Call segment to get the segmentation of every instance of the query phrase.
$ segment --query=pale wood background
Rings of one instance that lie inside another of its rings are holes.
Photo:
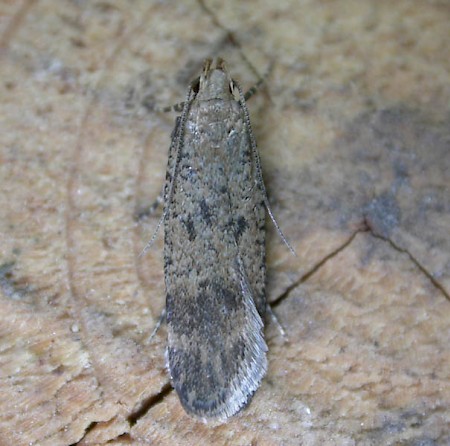
[[[4,1],[0,2],[0,290],[0,444],[8,445],[205,445],[442,445],[450,443],[450,99],[449,2],[445,0],[238,1]],[[234,77],[247,89],[273,64],[266,88],[249,103],[270,199],[279,222],[299,255],[294,259],[268,223],[268,298],[289,336],[285,343],[273,325],[267,327],[270,369],[249,407],[224,425],[215,427],[195,422],[183,413],[164,368],[165,329],[150,344],[147,339],[163,306],[162,235],[144,259],[137,256],[156,226],[158,216],[136,220],[135,215],[155,200],[162,187],[173,116],[150,113],[141,106],[143,99],[165,105],[183,100],[188,82],[198,74],[205,56],[224,56]]]

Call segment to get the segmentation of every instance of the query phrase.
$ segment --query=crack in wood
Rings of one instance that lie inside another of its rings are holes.
[[[412,262],[443,295],[450,303],[450,294],[440,282],[406,249],[399,246],[392,240],[377,233],[364,220],[364,227],[354,232],[347,241],[327,255],[297,280],[287,287],[285,291],[281,294],[275,300],[270,303],[271,307],[276,307],[282,303],[286,299],[287,299],[291,291],[306,281],[313,275],[327,262],[341,252],[348,246],[349,246],[357,235],[365,232],[370,233],[373,237],[381,240],[389,244],[396,251],[407,255]]]
[[[147,414],[151,409],[164,400],[167,395],[170,394],[173,389],[170,382],[165,384],[157,394],[152,395],[141,402],[138,409],[130,413],[130,415],[126,418],[131,428],[136,424],[138,420]],[[82,443],[90,431],[91,432],[100,422],[96,421],[92,421],[85,429],[83,435],[76,443],[73,443],[69,446],[76,446]],[[124,432],[114,439],[111,440],[119,440],[132,439],[129,432]]]
[[[407,255],[412,262],[430,281],[434,286],[437,289],[441,292],[446,299],[450,302],[450,294],[438,280],[436,280],[434,276],[405,248],[403,248],[398,245],[391,239],[383,236],[369,229],[370,233],[374,238],[379,239],[387,243],[395,250],[399,252]]]
[[[95,421],[93,421],[86,427],[82,436],[76,443],[72,443],[71,445],[68,446],[76,446],[82,442],[90,431],[92,431],[99,422]]]
[[[368,228],[359,229],[352,234],[344,243],[327,255],[313,266],[312,268],[305,273],[297,280],[286,288],[286,290],[273,301],[270,303],[271,307],[276,307],[280,305],[285,299],[287,299],[291,291],[306,281],[319,270],[322,266],[341,252],[348,246],[350,245],[356,236],[360,233],[364,232],[368,232]]]
[[[161,388],[160,392],[145,399],[141,402],[140,407],[129,415],[127,419],[131,427],[135,425],[139,419],[146,415],[152,408],[164,400],[167,395],[170,394],[173,389],[170,383],[170,381]]]

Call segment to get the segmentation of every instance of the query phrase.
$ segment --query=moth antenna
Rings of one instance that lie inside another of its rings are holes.
[[[245,97],[241,88],[239,84],[235,80],[234,83],[239,92],[241,106],[244,112],[244,117],[247,128],[249,135],[252,152],[255,163],[256,169],[257,180],[259,183],[263,193],[264,201],[265,206],[272,221],[279,235],[284,243],[295,257],[298,257],[295,251],[284,235],[279,225],[274,216],[269,203],[266,190],[263,179],[261,166],[260,159],[255,140],[251,126],[249,114],[247,106],[246,107]]]
[[[139,259],[150,249],[154,242],[156,238],[158,232],[163,222],[167,215],[170,204],[173,197],[174,183],[176,179],[177,169],[179,162],[181,154],[182,146],[182,139],[178,133],[176,145],[175,156],[175,162],[173,168],[170,185],[169,192],[165,200],[166,204],[163,213],[151,238],[139,255]],[[187,95],[186,99],[183,103],[184,105],[182,114],[180,120],[180,130],[183,129],[187,118],[188,111],[192,101],[193,91],[190,87]]]

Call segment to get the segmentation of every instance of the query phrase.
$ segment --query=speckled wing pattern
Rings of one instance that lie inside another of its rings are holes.
[[[225,420],[240,410],[259,386],[267,368],[266,345],[263,334],[263,322],[266,309],[265,292],[265,215],[263,186],[258,181],[251,142],[251,136],[240,100],[233,95],[233,83],[222,62],[218,61],[214,69],[207,61],[202,75],[190,91],[173,133],[166,179],[165,196],[165,243],[164,247],[168,341],[167,359],[173,385],[186,412],[203,420]]]

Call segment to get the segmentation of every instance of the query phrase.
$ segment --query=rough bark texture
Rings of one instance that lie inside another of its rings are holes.
[[[450,113],[448,22],[450,7],[447,1],[398,0],[247,2],[6,1],[0,2],[0,289],[0,445],[135,445],[158,444],[309,445],[448,444],[450,416]],[[205,56],[224,56],[235,78],[249,88],[265,70],[273,62],[267,88],[249,102],[254,133],[259,145],[270,200],[283,229],[300,256],[293,258],[268,221],[267,296],[289,337],[285,343],[272,323],[267,328],[269,371],[249,407],[222,426],[205,425],[187,417],[170,385],[164,366],[165,328],[150,343],[148,338],[164,305],[162,237],[144,258],[138,257],[159,217],[146,217],[143,211],[161,191],[174,117],[146,112],[140,103],[170,104],[182,100],[189,81],[199,73]]]

